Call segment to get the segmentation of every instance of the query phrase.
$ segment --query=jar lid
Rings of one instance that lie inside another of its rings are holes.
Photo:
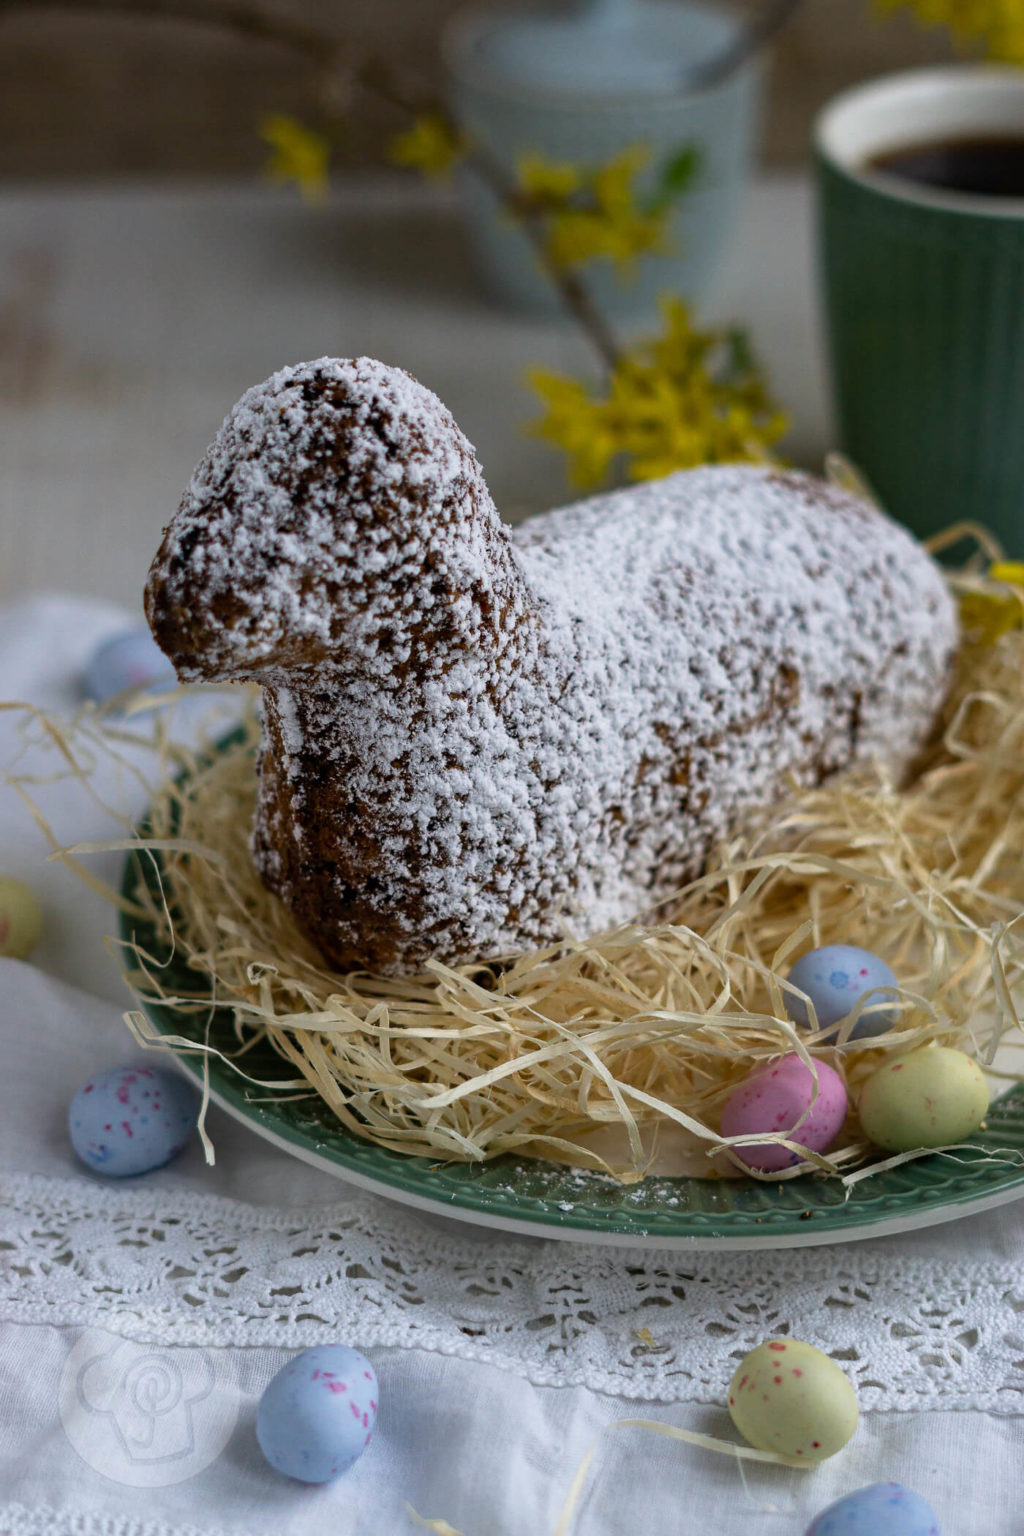
[[[728,11],[710,5],[657,0],[574,0],[570,6],[521,12],[482,11],[466,18],[470,26],[460,28],[464,49],[462,63],[471,63],[499,84],[572,96],[678,93],[697,66],[727,48],[739,32],[736,20]]]

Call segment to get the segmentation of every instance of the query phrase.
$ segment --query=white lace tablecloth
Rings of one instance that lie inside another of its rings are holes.
[[[47,907],[47,933],[32,965],[0,960],[0,1533],[95,1536],[263,1536],[386,1536],[416,1530],[408,1506],[469,1536],[551,1536],[577,1466],[605,1428],[570,1529],[591,1536],[705,1532],[710,1536],[802,1536],[813,1513],[848,1489],[894,1477],[933,1501],[945,1536],[1020,1536],[1024,1454],[1024,1204],[899,1238],[770,1254],[661,1254],[517,1239],[431,1218],[362,1194],[278,1152],[213,1108],[208,1121],[217,1163],[208,1168],[197,1140],[170,1168],[128,1182],[102,1181],[76,1164],[65,1133],[66,1102],[85,1076],[137,1054],[119,1015],[129,999],[102,938],[113,929],[110,909],[46,855],[41,835],[14,790],[0,786],[0,868],[35,884]],[[769,1334],[791,1331],[833,1353],[854,1378],[864,1415],[851,1446],[811,1474],[755,1467],[615,1423],[637,1416],[734,1438],[722,1404],[737,1357]],[[263,1462],[253,1435],[254,1406],[270,1377],[296,1348],[341,1339],[368,1352],[381,1380],[381,1413],[370,1451],[336,1484],[310,1489],[277,1476]],[[60,710],[74,707],[76,674],[88,650],[126,616],[98,605],[53,597],[0,608],[0,693]],[[110,834],[87,796],[66,784],[38,791],[60,837],[69,843]],[[18,753],[17,716],[0,712],[0,767]],[[117,872],[114,856],[98,855],[91,865],[108,879]]]

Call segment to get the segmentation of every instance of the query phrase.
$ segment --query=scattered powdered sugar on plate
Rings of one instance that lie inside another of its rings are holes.
[[[814,784],[857,759],[877,754],[898,772],[925,740],[946,689],[957,626],[939,570],[909,535],[868,505],[810,476],[745,465],[701,469],[581,502],[510,530],[501,524],[470,446],[443,404],[405,373],[368,359],[323,360],[283,370],[242,397],[197,470],[151,570],[146,606],[157,638],[185,679],[257,679],[265,689],[264,743],[254,853],[263,876],[334,963],[397,973],[522,949],[572,930],[585,936],[649,912],[699,870],[714,839],[779,793],[787,776]]]

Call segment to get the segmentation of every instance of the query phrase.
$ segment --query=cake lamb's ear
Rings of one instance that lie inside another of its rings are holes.
[[[407,647],[411,636],[452,642],[461,625],[468,645],[485,639],[497,589],[519,576],[471,446],[442,402],[405,372],[369,359],[325,359],[284,369],[241,397],[198,467],[152,565],[146,591],[146,613],[157,640],[185,680],[261,679],[338,660],[358,664],[360,652],[378,654],[389,633],[380,609],[390,603]],[[452,540],[455,522],[464,534]]]

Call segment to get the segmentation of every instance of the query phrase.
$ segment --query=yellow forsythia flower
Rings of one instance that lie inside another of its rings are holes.
[[[545,413],[529,430],[567,452],[572,483],[584,490],[604,482],[617,459],[621,459],[631,480],[644,480],[703,463],[770,460],[770,448],[786,430],[787,420],[774,403],[742,337],[725,330],[694,330],[686,304],[671,298],[663,302],[664,329],[659,336],[638,343],[624,353],[602,392],[578,380],[540,370],[533,371],[529,380],[545,405]]]
[[[882,11],[909,9],[923,26],[943,26],[960,42],[981,44],[990,58],[1024,65],[1024,6],[1020,0],[875,0]]]
[[[990,580],[1004,584],[1012,590],[1004,593],[988,591],[967,591],[961,596],[960,605],[961,622],[965,630],[975,632],[982,644],[993,644],[1005,634],[1021,627],[1024,622],[1024,563],[1001,561],[991,564],[986,575]]]
[[[599,485],[604,481],[613,460],[622,448],[608,411],[601,408],[601,403],[592,397],[588,386],[583,382],[541,369],[532,369],[527,379],[546,407],[544,416],[531,423],[528,428],[531,434],[546,439],[568,455],[570,482],[581,490]]]
[[[649,151],[642,145],[627,148],[604,165],[589,167],[548,161],[536,153],[521,157],[518,167],[517,188],[524,202],[545,218],[545,241],[548,258],[559,271],[577,267],[599,257],[613,261],[622,275],[628,275],[637,256],[666,249],[668,205],[641,207],[634,182],[649,158]]]
[[[388,157],[394,164],[418,170],[429,177],[440,178],[447,176],[464,152],[464,145],[457,131],[449,121],[438,113],[428,113],[417,118],[409,130],[393,137],[387,147]]]
[[[294,182],[306,199],[313,202],[322,200],[328,190],[329,142],[322,134],[308,128],[289,115],[279,113],[266,115],[259,124],[259,132],[273,150],[266,165],[266,173],[272,180],[282,183]]]
[[[520,158],[518,164],[518,183],[521,190],[535,203],[549,203],[557,207],[565,202],[583,187],[584,173],[572,164],[548,161],[536,154],[527,154]]]

